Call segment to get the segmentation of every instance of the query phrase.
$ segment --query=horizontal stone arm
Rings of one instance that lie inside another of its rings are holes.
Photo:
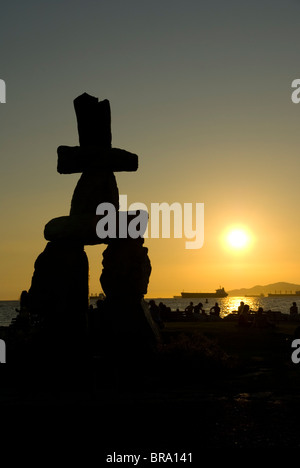
[[[125,171],[132,172],[138,170],[138,156],[122,149],[114,148],[105,149],[93,146],[89,147],[83,147],[77,146],[73,147],[67,146],[59,146],[57,150],[58,157],[57,170],[60,174],[80,173],[86,170],[97,169],[110,170],[114,172],[120,172]]]
[[[104,217],[106,225],[106,215],[99,215],[85,214],[65,216],[55,218],[48,222],[44,229],[44,236],[46,240],[51,241],[77,242],[86,245],[107,244],[116,239],[122,239],[130,237],[134,234],[139,233],[139,238],[143,236],[146,230],[148,221],[148,212],[143,210],[138,210],[135,212],[115,212],[115,217],[109,220],[111,231],[102,237],[97,234],[97,225]],[[130,224],[135,223],[131,230]],[[113,210],[115,208],[111,205]]]

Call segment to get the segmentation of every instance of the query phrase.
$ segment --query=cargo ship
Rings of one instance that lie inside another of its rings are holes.
[[[273,293],[269,293],[268,296],[269,297],[289,297],[300,296],[300,291],[296,291],[293,293],[294,292],[286,293],[280,293],[282,292],[276,293],[277,292]]]
[[[212,292],[208,292],[204,293],[200,292],[182,292],[181,295],[182,298],[224,298],[228,296],[228,293],[225,292],[224,288],[218,288],[214,293]]]

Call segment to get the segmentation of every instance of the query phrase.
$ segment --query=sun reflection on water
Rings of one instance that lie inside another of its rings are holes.
[[[249,305],[250,309],[250,311],[257,311],[260,306],[260,303],[259,298],[251,297],[228,297],[221,300],[222,304],[221,312],[222,310],[221,316],[224,317],[228,315],[228,314],[238,310],[241,301],[245,302],[244,303]]]

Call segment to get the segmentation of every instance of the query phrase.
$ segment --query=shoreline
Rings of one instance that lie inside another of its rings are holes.
[[[133,441],[141,447],[163,442],[165,446],[184,447],[195,447],[195,451],[207,448],[283,448],[287,447],[296,448],[300,446],[298,424],[300,412],[300,366],[291,361],[291,343],[294,338],[297,324],[290,322],[282,322],[272,329],[239,328],[235,322],[222,320],[207,322],[167,322],[162,332],[163,344],[152,364],[145,366],[143,375],[126,374],[124,382],[116,382],[114,374],[100,355],[92,358],[92,373],[87,377],[80,364],[68,381],[66,369],[53,380],[57,365],[50,360],[50,380],[46,368],[31,369],[25,361],[13,370],[9,362],[1,367],[0,408],[19,411],[22,407],[31,414],[35,408],[43,416],[51,407],[51,414],[64,412],[70,410],[84,417],[91,410],[100,418],[102,427],[110,428],[102,436],[103,447],[114,441],[114,447]],[[197,426],[187,430],[186,424],[191,422],[191,415]],[[149,429],[147,421],[153,421],[153,417],[156,422],[154,431]],[[135,424],[129,433],[126,429],[129,420],[134,420]],[[14,379],[4,381],[10,370]],[[43,384],[42,373],[47,377]]]

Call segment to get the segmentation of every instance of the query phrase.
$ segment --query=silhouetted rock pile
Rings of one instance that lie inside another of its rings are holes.
[[[131,349],[135,354],[139,354],[139,349],[153,346],[158,336],[157,331],[143,300],[146,293],[151,272],[151,265],[148,255],[148,249],[143,246],[143,238],[121,238],[118,225],[116,238],[99,238],[96,233],[96,226],[101,216],[96,214],[97,206],[102,203],[110,203],[115,207],[118,221],[119,201],[119,193],[114,172],[123,171],[136,171],[138,167],[138,159],[137,155],[112,147],[110,104],[108,100],[101,101],[85,93],[73,100],[77,119],[80,146],[70,147],[61,145],[58,149],[58,160],[57,169],[60,174],[82,173],[73,194],[69,215],[53,219],[46,224],[44,232],[45,238],[48,242],[44,251],[37,258],[28,297],[29,311],[46,330],[54,341],[63,349],[70,348],[74,359],[81,353],[82,345],[91,334],[96,339],[104,336],[101,327],[105,327],[106,344],[113,340],[116,353]],[[102,316],[109,317],[106,321],[96,320],[96,330],[91,331],[88,326],[89,288],[89,267],[84,245],[109,244],[103,254],[103,269],[100,281],[106,297],[101,311]],[[127,213],[128,222],[133,215]]]

